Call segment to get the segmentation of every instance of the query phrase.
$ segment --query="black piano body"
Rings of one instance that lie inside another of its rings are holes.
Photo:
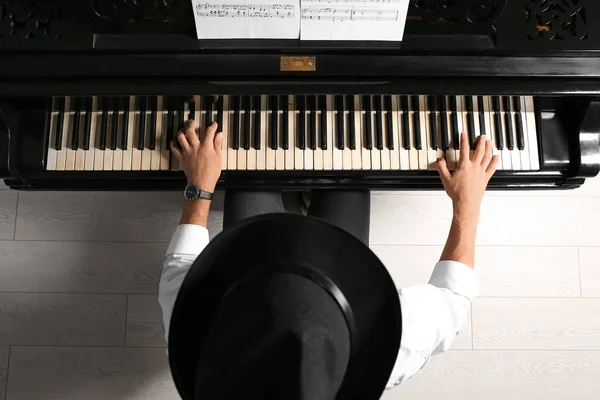
[[[145,95],[184,96],[195,94],[248,95],[325,94],[534,96],[539,143],[539,171],[499,171],[489,184],[491,189],[574,189],[600,171],[600,3],[594,0],[412,0],[403,43],[361,42],[303,42],[296,40],[196,40],[191,1],[40,0],[20,1],[0,0],[0,176],[10,188],[27,190],[180,190],[185,180],[181,171],[48,171],[46,165],[51,104],[53,96],[105,96]],[[224,171],[219,184],[220,188],[309,189],[314,188],[441,189],[436,171],[387,171],[374,170],[304,171]],[[315,57],[312,71],[282,70],[282,57]]]

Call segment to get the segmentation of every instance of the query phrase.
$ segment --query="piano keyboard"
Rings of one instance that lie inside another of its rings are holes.
[[[485,133],[492,140],[494,153],[501,156],[500,170],[521,171],[539,171],[538,139],[533,97],[507,96],[300,95],[229,95],[216,98],[212,96],[171,97],[167,96],[78,97],[53,97],[46,168],[55,171],[137,171],[180,170],[178,160],[171,155],[169,143],[185,120],[195,119],[200,127],[200,136],[208,124],[216,120],[223,133],[223,170],[432,170],[438,157],[446,158],[450,168],[454,168],[459,156],[459,133],[468,132],[470,145],[473,149],[478,136]]]

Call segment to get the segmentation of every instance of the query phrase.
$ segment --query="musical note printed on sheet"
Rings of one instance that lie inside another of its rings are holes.
[[[301,40],[353,40],[362,41],[366,40],[383,41],[402,41],[408,9],[410,0],[301,0]]]
[[[300,27],[300,0],[208,0],[192,0],[198,39],[263,38],[275,38],[298,39]]]

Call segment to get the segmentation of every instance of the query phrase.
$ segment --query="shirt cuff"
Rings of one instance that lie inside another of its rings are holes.
[[[439,261],[434,268],[429,284],[441,288],[446,288],[453,292],[463,296],[472,301],[479,291],[480,287],[474,270],[470,267],[459,262],[446,260],[447,261]]]
[[[178,254],[199,255],[201,251],[205,248],[209,241],[209,234],[207,229],[199,225],[187,224],[182,224],[177,227],[167,251],[167,255],[172,254]]]

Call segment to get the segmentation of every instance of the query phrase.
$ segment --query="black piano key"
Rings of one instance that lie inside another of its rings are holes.
[[[513,108],[515,111],[516,128],[517,140],[517,148],[520,150],[525,150],[525,145],[524,130],[522,117],[521,113],[521,109],[520,98],[517,96],[513,96]]]
[[[373,102],[375,113],[375,147],[379,150],[383,150],[384,146],[383,139],[383,131],[382,108],[382,97],[378,95],[373,95]]]
[[[449,137],[447,117],[448,116],[447,112],[446,101],[444,96],[436,96],[436,108],[440,113],[440,128],[441,146],[441,150],[445,151],[449,150],[449,142],[448,137]]]
[[[492,108],[494,119],[494,125],[496,133],[496,145],[499,150],[504,150],[504,142],[502,125],[501,120],[500,105],[500,101],[498,96],[492,96]]]
[[[336,123],[336,149],[343,150],[345,146],[344,139],[344,97],[341,95],[336,95],[335,98]]]
[[[214,122],[213,115],[213,100],[214,100],[213,96],[202,96],[202,107],[204,112],[206,116],[205,118],[206,122],[205,126],[207,127]]]
[[[109,97],[103,97],[102,100],[101,111],[102,109],[102,122],[101,126],[99,139],[98,144],[98,148],[101,150],[105,150],[106,146],[108,127]]]
[[[509,150],[514,150],[514,142],[513,137],[514,133],[512,120],[510,100],[510,97],[505,96],[502,98],[503,102],[505,120],[506,138],[506,145]]]
[[[257,150],[261,149],[261,95],[256,95],[252,97],[252,105],[254,113],[254,124],[253,147]]]
[[[251,118],[250,120],[251,112],[251,97],[245,94],[242,98],[242,105],[244,112],[243,116],[242,143],[242,148],[245,150],[249,150],[251,145]]]
[[[62,150],[62,139],[63,135],[64,119],[65,105],[66,101],[65,97],[61,97],[56,99],[56,109],[58,112],[56,119],[56,133],[54,146],[55,150]]]
[[[112,103],[112,108],[113,114],[112,112],[111,130],[110,149],[114,151],[117,149],[118,133],[118,122],[119,106],[120,106],[118,96],[112,100],[113,104]]]
[[[157,97],[152,95],[149,99],[150,117],[149,132],[149,144],[148,148],[151,150],[156,150],[156,120],[158,108],[157,103]]]
[[[269,109],[271,113],[271,128],[269,140],[269,147],[275,151],[278,147],[278,113],[277,96],[272,95],[268,97]]]
[[[232,135],[232,148],[235,150],[239,150],[240,146],[240,97],[236,95],[235,96],[231,96],[230,101],[230,108],[233,112]]]
[[[464,96],[466,108],[467,116],[467,127],[468,133],[469,143],[471,150],[474,150],[476,146],[475,128],[474,119],[474,108],[473,103],[472,96]]]
[[[188,113],[186,119],[187,120],[194,120],[195,118],[196,103],[193,97],[189,100],[188,105]],[[199,124],[201,122],[199,121],[195,121]]]
[[[306,149],[306,96],[300,95],[296,97],[296,109],[298,110],[297,117],[297,145],[299,149],[304,150]]]
[[[418,150],[422,150],[421,132],[420,117],[420,113],[419,96],[411,96],[410,99],[413,119],[414,147]]]
[[[435,97],[433,96],[428,96],[429,119],[430,139],[430,145],[433,150],[438,150],[438,132],[436,116],[436,110],[437,110],[436,106]]]
[[[278,98],[280,103],[279,106],[282,111],[282,117],[280,133],[280,141],[282,149],[287,150],[289,149],[289,112],[288,95],[282,95]]]
[[[129,104],[129,97],[126,96],[122,98],[121,102],[124,113],[123,114],[122,128],[121,141],[121,150],[127,150],[128,148],[129,121],[129,111],[130,113]],[[170,140],[167,136],[168,141],[167,144],[168,149],[170,145]]]
[[[348,129],[348,147],[352,150],[356,150],[356,133],[355,118],[354,95],[346,95],[346,107],[348,110],[348,119],[347,123]]]
[[[461,133],[459,129],[458,118],[458,113],[456,97],[454,96],[449,96],[450,111],[451,115],[452,131],[452,137],[453,149],[458,150],[460,146],[460,135]]]
[[[145,142],[146,115],[147,105],[147,98],[144,96],[142,96],[138,98],[139,100],[139,106],[140,114],[139,118],[138,135],[136,146],[137,150],[143,150]]]
[[[317,134],[317,115],[316,100],[316,96],[310,94],[307,98],[307,105],[310,112],[309,124],[308,128],[309,132],[308,137],[308,145],[311,150],[316,150]]]
[[[327,104],[327,95],[318,95],[318,104],[320,112],[320,134],[321,132],[320,141],[320,148],[323,150],[327,150],[328,146],[327,141],[327,129],[328,125]]]
[[[79,146],[80,119],[81,107],[82,107],[81,102],[82,101],[81,97],[74,97],[74,106],[71,108],[74,109],[74,113],[73,126],[71,140],[71,150],[78,150]]]
[[[216,103],[217,115],[216,115],[218,127],[218,131],[221,131],[223,128],[223,112],[224,114],[223,106],[224,102],[223,99],[223,95],[219,95],[217,100]],[[258,129],[260,133],[260,114],[259,112],[259,116]],[[258,108],[260,111],[260,101],[258,103]],[[257,149],[261,148],[260,147],[260,139],[259,142]],[[260,95],[259,98],[260,99]]]
[[[85,129],[83,133],[83,150],[89,150],[90,143],[91,137],[91,132],[93,99],[91,97],[85,98],[84,105],[85,112],[84,117],[84,125]]]
[[[484,103],[484,99],[482,96],[478,96],[478,113],[479,119],[480,135],[487,135],[485,121],[486,116],[485,113]]]
[[[392,103],[392,99],[391,95],[384,95],[384,108],[386,112],[386,131],[387,149],[393,150],[395,145],[394,143],[393,116]]]
[[[372,133],[372,117],[371,110],[372,112],[371,103],[371,95],[364,95],[362,99],[363,103],[363,107],[365,120],[364,122],[365,130],[365,145],[368,150],[372,150],[373,146]]]
[[[410,150],[410,140],[409,117],[408,96],[400,96],[400,107],[402,111],[402,126],[403,148],[406,150]]]

